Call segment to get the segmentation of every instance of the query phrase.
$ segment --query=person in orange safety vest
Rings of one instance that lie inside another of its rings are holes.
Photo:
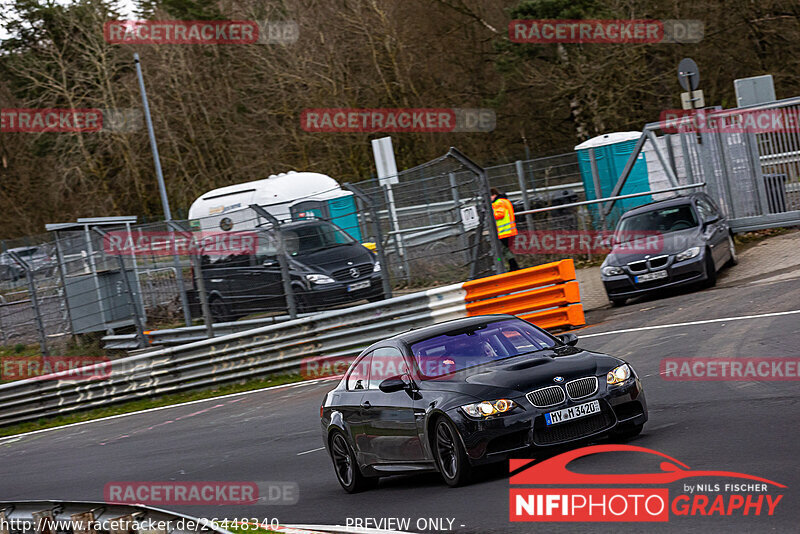
[[[513,236],[517,235],[517,231],[513,206],[506,196],[496,188],[491,188],[491,196],[492,206],[497,227],[497,235],[503,245],[504,251],[504,255],[508,260],[510,271],[514,271],[519,269],[518,263],[510,249],[510,240]]]

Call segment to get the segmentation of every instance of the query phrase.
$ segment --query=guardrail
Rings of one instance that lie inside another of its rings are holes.
[[[320,359],[335,358],[354,358],[363,348],[380,339],[397,333],[451,319],[484,313],[516,313],[547,328],[578,326],[585,323],[579,301],[572,259],[554,263],[397,297],[383,301],[319,313],[281,323],[114,360],[109,373],[105,364],[0,385],[0,425],[7,425],[150,396],[159,395],[273,374],[298,372],[303,364]],[[76,380],[77,373],[81,376],[99,376],[97,380]]]

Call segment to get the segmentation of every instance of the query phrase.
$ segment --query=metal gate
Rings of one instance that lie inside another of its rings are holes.
[[[729,219],[733,230],[739,232],[789,225],[800,224],[800,97],[770,103],[726,110],[710,111],[685,121],[678,134],[664,136],[670,154],[679,153],[682,165],[677,165],[674,157],[670,158],[679,175],[686,175],[690,183],[705,182],[708,193],[714,197]],[[660,122],[658,127],[664,131],[666,125]]]

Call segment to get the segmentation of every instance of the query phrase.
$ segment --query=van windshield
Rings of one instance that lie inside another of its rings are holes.
[[[287,251],[292,255],[301,255],[338,246],[348,245],[356,242],[353,238],[336,226],[330,223],[324,222],[304,225],[283,230],[283,233]]]

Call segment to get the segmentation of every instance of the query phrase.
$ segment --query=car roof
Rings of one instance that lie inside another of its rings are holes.
[[[698,198],[702,198],[706,196],[702,193],[692,193],[685,195],[678,195],[672,198],[651,202],[631,209],[623,213],[622,218],[626,218],[630,216],[648,212],[653,210],[667,207],[687,204]]]
[[[383,341],[396,340],[402,341],[409,344],[455,331],[466,328],[483,325],[506,319],[517,319],[514,315],[497,314],[495,315],[485,315],[462,318],[447,321],[428,326],[410,330],[396,335]]]

